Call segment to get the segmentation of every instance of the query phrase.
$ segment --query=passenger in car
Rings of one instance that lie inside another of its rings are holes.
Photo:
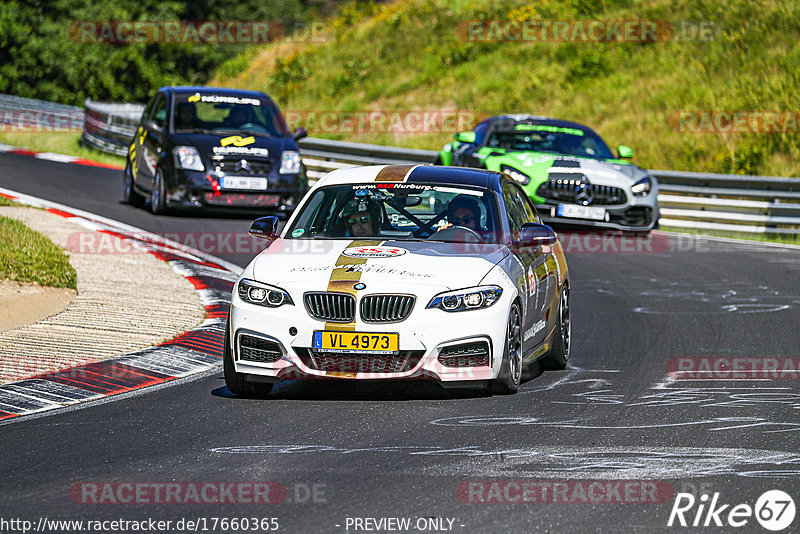
[[[447,218],[449,223],[454,226],[462,226],[478,232],[485,230],[480,225],[480,221],[481,211],[477,200],[468,196],[461,195],[454,198],[448,205],[448,213]]]

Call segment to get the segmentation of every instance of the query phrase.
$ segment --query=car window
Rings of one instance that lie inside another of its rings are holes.
[[[526,222],[539,222],[537,213],[529,197],[519,187],[515,186],[514,188],[517,196],[522,207],[526,214]]]
[[[518,239],[521,228],[524,223],[528,222],[528,215],[525,208],[525,203],[520,197],[516,189],[513,184],[507,183],[503,190],[503,196],[505,204],[509,226],[514,239]]]
[[[613,158],[613,154],[600,137],[590,131],[573,128],[552,127],[545,125],[531,125],[521,124],[512,129],[494,130],[487,141],[487,147],[516,151],[548,152],[583,157],[606,159]]]
[[[185,131],[193,131],[197,129],[222,132],[237,131],[263,136],[278,137],[290,135],[284,119],[275,105],[267,99],[248,96],[234,96],[226,94],[202,93],[178,94],[176,98],[174,128],[176,132]]]
[[[163,93],[159,93],[158,97],[154,106],[152,117],[153,122],[163,129],[166,125],[167,109],[167,102],[166,97]]]
[[[327,238],[376,237],[398,239],[419,239],[455,241],[468,239],[497,243],[501,228],[498,224],[496,202],[490,191],[459,186],[443,186],[436,184],[392,184],[352,184],[323,187],[314,192],[302,208],[291,228],[287,232],[287,237],[302,238],[322,237]]]
[[[482,145],[488,129],[490,124],[490,121],[484,121],[475,126],[474,130],[476,138],[475,144],[479,146]]]
[[[145,107],[141,117],[141,122],[145,121],[149,118],[155,104],[158,94],[156,94],[149,100]]]

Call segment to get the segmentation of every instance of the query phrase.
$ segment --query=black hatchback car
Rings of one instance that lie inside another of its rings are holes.
[[[231,207],[277,212],[291,212],[308,189],[307,179],[296,141],[307,134],[301,129],[289,132],[286,122],[273,100],[262,92],[210,87],[161,87],[146,106],[140,124],[129,149],[124,175],[124,202],[141,207],[149,197],[152,213],[160,214],[174,208],[192,208]]]

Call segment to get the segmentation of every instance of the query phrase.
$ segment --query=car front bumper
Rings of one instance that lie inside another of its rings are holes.
[[[167,178],[167,205],[172,208],[196,209],[213,208],[264,209],[285,212],[292,212],[308,189],[304,174],[284,175],[277,177],[268,177],[268,189],[261,190],[222,189],[214,176],[204,171],[191,171],[180,169],[174,169],[174,175]]]
[[[393,364],[386,355],[356,355],[335,353],[328,355],[314,351],[311,347],[314,331],[326,330],[326,323],[309,316],[302,303],[302,295],[295,299],[296,305],[267,308],[243,302],[234,291],[230,313],[231,327],[229,332],[235,370],[246,375],[249,380],[272,382],[301,378],[373,380],[422,379],[433,379],[444,385],[462,383],[479,383],[496,378],[500,370],[506,334],[506,325],[511,297],[504,294],[493,306],[484,309],[450,313],[439,309],[425,309],[428,300],[420,298],[410,316],[402,322],[381,324],[365,323],[356,318],[355,331],[367,333],[397,333],[399,337],[400,358],[406,358],[406,365],[387,372]],[[278,345],[280,353],[269,361],[254,361],[243,354],[241,336],[253,336]],[[457,347],[477,345],[485,346],[487,350],[485,361],[480,357],[457,362],[452,356]],[[343,365],[334,369],[330,365],[337,360]],[[327,330],[336,331],[336,327],[330,324]]]
[[[607,216],[607,220],[599,220],[565,217],[557,215],[559,203],[548,201],[544,204],[537,205],[537,209],[543,221],[547,224],[559,224],[622,230],[638,232],[645,232],[654,229],[658,225],[659,213],[657,205],[646,205],[638,204],[619,207],[615,206],[597,206],[605,209]]]

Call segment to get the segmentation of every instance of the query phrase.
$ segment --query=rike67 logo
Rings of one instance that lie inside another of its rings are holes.
[[[697,527],[743,527],[751,523],[753,516],[764,529],[771,531],[781,531],[789,527],[793,523],[796,511],[794,502],[791,496],[780,490],[770,490],[760,496],[753,507],[746,503],[742,503],[734,505],[721,502],[719,492],[714,493],[711,497],[704,492],[698,499],[691,493],[678,493],[669,517],[668,526]]]

